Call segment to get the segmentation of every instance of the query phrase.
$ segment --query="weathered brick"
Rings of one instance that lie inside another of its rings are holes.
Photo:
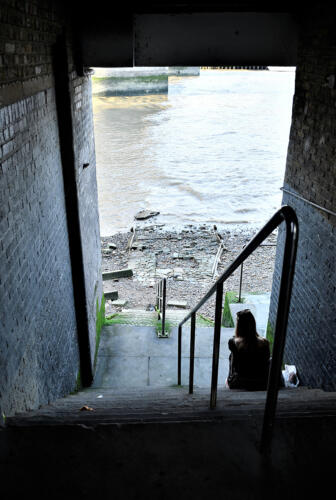
[[[336,390],[336,296],[335,285],[336,281],[335,238],[336,218],[304,201],[284,192],[283,203],[291,205],[297,211],[300,227],[299,245],[288,329],[285,362],[297,365],[302,383],[330,390]],[[335,90],[327,87],[326,76],[335,74],[336,47],[333,35],[333,28],[328,22],[328,18],[308,20],[302,29],[293,111],[293,115],[288,152],[285,179],[285,188],[322,207],[336,212],[335,197],[335,143],[334,124],[336,123]],[[274,326],[282,260],[280,247],[277,254],[273,284],[270,317],[270,322]],[[283,230],[279,234],[279,241],[283,244]],[[316,31],[319,35],[312,44]],[[320,25],[325,27],[318,31]]]
[[[2,107],[0,111],[0,184],[1,204],[0,234],[2,258],[0,262],[0,319],[1,323],[0,352],[1,375],[0,379],[1,411],[8,414],[40,405],[70,392],[75,385],[79,367],[76,321],[70,256],[57,116],[54,89],[50,86]],[[17,84],[19,90],[23,81],[46,74],[52,75],[51,52],[57,34],[61,32],[63,20],[51,11],[54,1],[39,2],[15,2],[15,9],[4,3],[1,10],[1,35],[8,39],[0,41],[1,62],[0,85]],[[74,96],[77,88],[77,99],[80,127],[74,132],[76,160],[90,163],[92,168],[81,181],[86,189],[80,191],[80,214],[85,241],[84,254],[91,348],[94,353],[96,328],[96,302],[101,300],[102,290],[100,271],[100,250],[92,116],[90,105],[90,80],[75,76],[71,91],[75,108]]]

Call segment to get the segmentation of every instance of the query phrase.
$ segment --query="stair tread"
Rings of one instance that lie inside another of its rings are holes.
[[[193,395],[188,394],[187,388],[178,388],[174,388],[131,390],[124,391],[91,389],[86,390],[59,400],[40,409],[31,411],[7,418],[7,426],[88,424],[123,423],[199,420],[212,420],[236,418],[244,418],[264,413],[266,391],[255,392],[235,391],[230,391],[225,388],[218,388],[217,406],[215,410],[209,410],[209,402],[210,390],[196,389]],[[318,389],[309,389],[301,387],[296,389],[280,389],[277,410],[277,414],[290,416],[301,415],[316,415],[326,414],[336,416],[336,393],[328,393]],[[93,407],[93,411],[80,411],[83,406]],[[96,398],[101,394],[103,398]]]
[[[156,311],[149,311],[138,309],[123,309],[114,316],[118,318],[118,323],[123,324],[129,324],[140,325],[143,321],[145,325],[147,324],[151,325],[158,319],[158,315]],[[185,309],[180,310],[178,309],[166,309],[166,321],[170,322],[171,326],[177,326],[185,317],[191,310]],[[203,320],[198,316],[196,316],[196,325],[205,326],[204,320]],[[209,321],[209,327],[213,328],[213,327]],[[190,319],[189,321],[185,324],[190,324]]]

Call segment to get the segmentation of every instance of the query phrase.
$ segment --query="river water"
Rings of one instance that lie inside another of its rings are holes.
[[[201,70],[199,77],[169,77],[169,94],[126,97],[93,97],[93,106],[96,150],[98,191],[101,235],[106,236],[129,229],[134,223],[134,214],[143,209],[159,211],[159,215],[146,223],[164,223],[167,229],[180,228],[187,225],[216,224],[219,228],[234,225],[261,227],[280,205],[291,117],[295,75],[295,68],[272,68],[268,71],[241,71]]]

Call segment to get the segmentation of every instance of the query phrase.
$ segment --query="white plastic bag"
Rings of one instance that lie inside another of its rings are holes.
[[[299,383],[299,380],[297,375],[297,371],[295,365],[286,365],[285,363],[285,370],[282,371],[285,387],[291,388],[298,387]]]

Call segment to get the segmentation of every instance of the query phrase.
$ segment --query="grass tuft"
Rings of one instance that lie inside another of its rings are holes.
[[[234,303],[239,303],[237,293],[232,291],[228,291],[225,295],[224,305],[222,319],[222,326],[230,328],[234,328],[234,324],[230,309],[229,304]]]

